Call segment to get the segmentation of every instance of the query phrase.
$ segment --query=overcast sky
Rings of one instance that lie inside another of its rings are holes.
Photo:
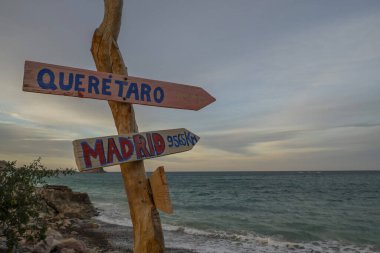
[[[201,86],[218,100],[199,111],[178,110],[135,105],[139,131],[159,130],[185,127],[202,138],[190,152],[145,161],[149,171],[163,164],[168,171],[211,170],[380,170],[380,1],[354,0],[275,0],[125,0],[121,31],[118,42],[130,75]],[[71,141],[75,139],[117,134],[108,104],[104,101],[28,93],[22,92],[23,67],[25,59],[79,68],[96,70],[90,51],[92,34],[103,18],[103,0],[0,0],[0,160],[17,160],[21,166],[40,156],[47,167],[75,167]]]

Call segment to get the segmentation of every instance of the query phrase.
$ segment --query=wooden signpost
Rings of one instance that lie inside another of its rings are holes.
[[[157,168],[149,178],[149,182],[152,190],[153,199],[156,207],[161,210],[169,214],[172,214],[173,212],[172,204],[170,198],[169,192],[168,185],[164,169],[164,167],[160,166],[162,167]]]
[[[146,175],[143,160],[190,150],[198,142],[199,137],[185,129],[177,129],[139,133],[132,104],[138,104],[181,109],[198,110],[215,101],[213,97],[201,88],[192,86],[129,76],[117,43],[120,28],[123,0],[104,0],[105,10],[103,21],[94,33],[92,43],[91,50],[98,72],[29,61],[25,62],[23,91],[48,94],[107,100],[112,112],[118,135],[112,136],[77,140],[73,142],[75,158],[79,169],[87,171],[94,168],[120,164],[121,171],[128,200],[134,231],[134,253],[163,253],[165,248],[159,213],[156,208],[168,213],[172,213],[172,206],[170,200],[167,181],[163,167],[159,167],[148,179]]]
[[[183,152],[191,150],[198,141],[199,137],[191,132],[183,128],[181,129],[175,129],[159,131],[136,133],[125,135],[119,135],[104,137],[77,140],[73,141],[75,159],[79,169],[82,170],[89,170],[94,168],[103,167],[129,162]]]
[[[202,88],[188,85],[172,83],[129,76],[80,69],[36,62],[30,61],[26,61],[24,71],[24,80],[23,91],[48,94],[107,100],[136,104],[182,109],[194,110],[198,110],[215,101],[213,97]]]

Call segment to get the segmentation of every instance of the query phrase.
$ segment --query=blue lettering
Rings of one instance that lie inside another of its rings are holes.
[[[161,87],[157,87],[156,89],[155,87],[154,94],[154,98],[155,102],[160,103],[164,100],[164,92],[162,88]]]
[[[179,136],[180,140],[180,144],[184,146],[186,146],[186,139],[184,138],[184,134],[180,134]]]
[[[173,145],[173,138],[171,136],[167,136],[167,139],[169,143],[169,147],[172,147]]]
[[[177,136],[173,136],[174,143],[175,147],[179,147],[180,145],[179,146],[179,141]]]
[[[110,90],[109,92],[110,86],[109,84],[110,84],[112,80],[110,79],[106,79],[105,77],[102,81],[102,94],[105,95],[111,95],[111,94]]]
[[[88,82],[89,84],[88,89],[89,93],[93,93],[91,92],[94,90],[96,94],[99,94],[99,87],[98,89],[99,83],[99,79],[97,77],[90,75],[88,78]]]
[[[146,101],[150,102],[151,100],[150,96],[151,88],[149,84],[143,83],[141,85],[141,100],[144,101],[144,98],[146,95],[147,99]]]
[[[42,89],[47,89],[56,90],[57,88],[57,87],[54,83],[54,81],[55,77],[53,72],[49,69],[45,68],[39,71],[37,77],[37,81],[39,85]],[[49,77],[49,82],[44,82],[44,76],[46,73]]]
[[[69,73],[68,79],[68,83],[66,85],[64,82],[65,77],[64,72],[60,72],[59,75],[59,85],[62,90],[68,91],[72,89],[73,83],[73,73]]]
[[[84,77],[84,75],[82,74],[76,74],[75,77],[75,91],[82,92],[86,91],[85,90],[83,87],[79,87],[83,84],[82,80]]]
[[[135,95],[135,100],[139,100],[138,88],[136,83],[130,83],[126,96],[128,98],[130,98],[132,93],[136,94]]]
[[[193,136],[194,137],[193,135],[192,137],[190,132],[185,132],[186,139],[188,146],[190,142],[192,146],[193,145],[194,145],[197,141],[196,140],[195,138],[195,143],[194,142]]]
[[[193,135],[192,134],[191,138],[193,142],[193,146],[194,145],[198,142],[197,138]]]
[[[118,86],[119,84],[118,95],[119,97],[123,97],[123,88],[124,84],[126,86],[128,85],[127,82],[126,82],[119,80],[115,80],[115,82]]]

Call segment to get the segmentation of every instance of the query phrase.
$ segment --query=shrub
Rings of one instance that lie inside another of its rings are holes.
[[[45,183],[45,179],[50,177],[57,176],[61,174],[73,174],[74,170],[49,170],[41,164],[41,158],[38,159],[20,168],[16,168],[16,162],[6,162],[4,167],[0,169],[0,231],[6,238],[6,244],[9,252],[12,252],[18,245],[20,240],[24,239],[29,242],[34,242],[45,239],[45,234],[47,227],[46,221],[40,215],[40,199],[35,189],[36,186],[40,186]]]

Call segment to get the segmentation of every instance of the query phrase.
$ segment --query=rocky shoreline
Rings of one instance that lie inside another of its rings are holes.
[[[41,196],[41,214],[48,223],[48,229],[46,235],[46,239],[35,244],[30,244],[23,240],[18,248],[18,252],[47,253],[99,253],[108,252],[112,253],[125,252],[132,252],[133,244],[133,233],[132,228],[105,223],[93,218],[99,214],[92,204],[87,193],[74,192],[66,186],[49,185],[37,189],[37,193]],[[179,253],[190,253],[195,251],[167,248],[164,252]],[[0,237],[0,253],[6,252],[5,241],[5,237]]]

